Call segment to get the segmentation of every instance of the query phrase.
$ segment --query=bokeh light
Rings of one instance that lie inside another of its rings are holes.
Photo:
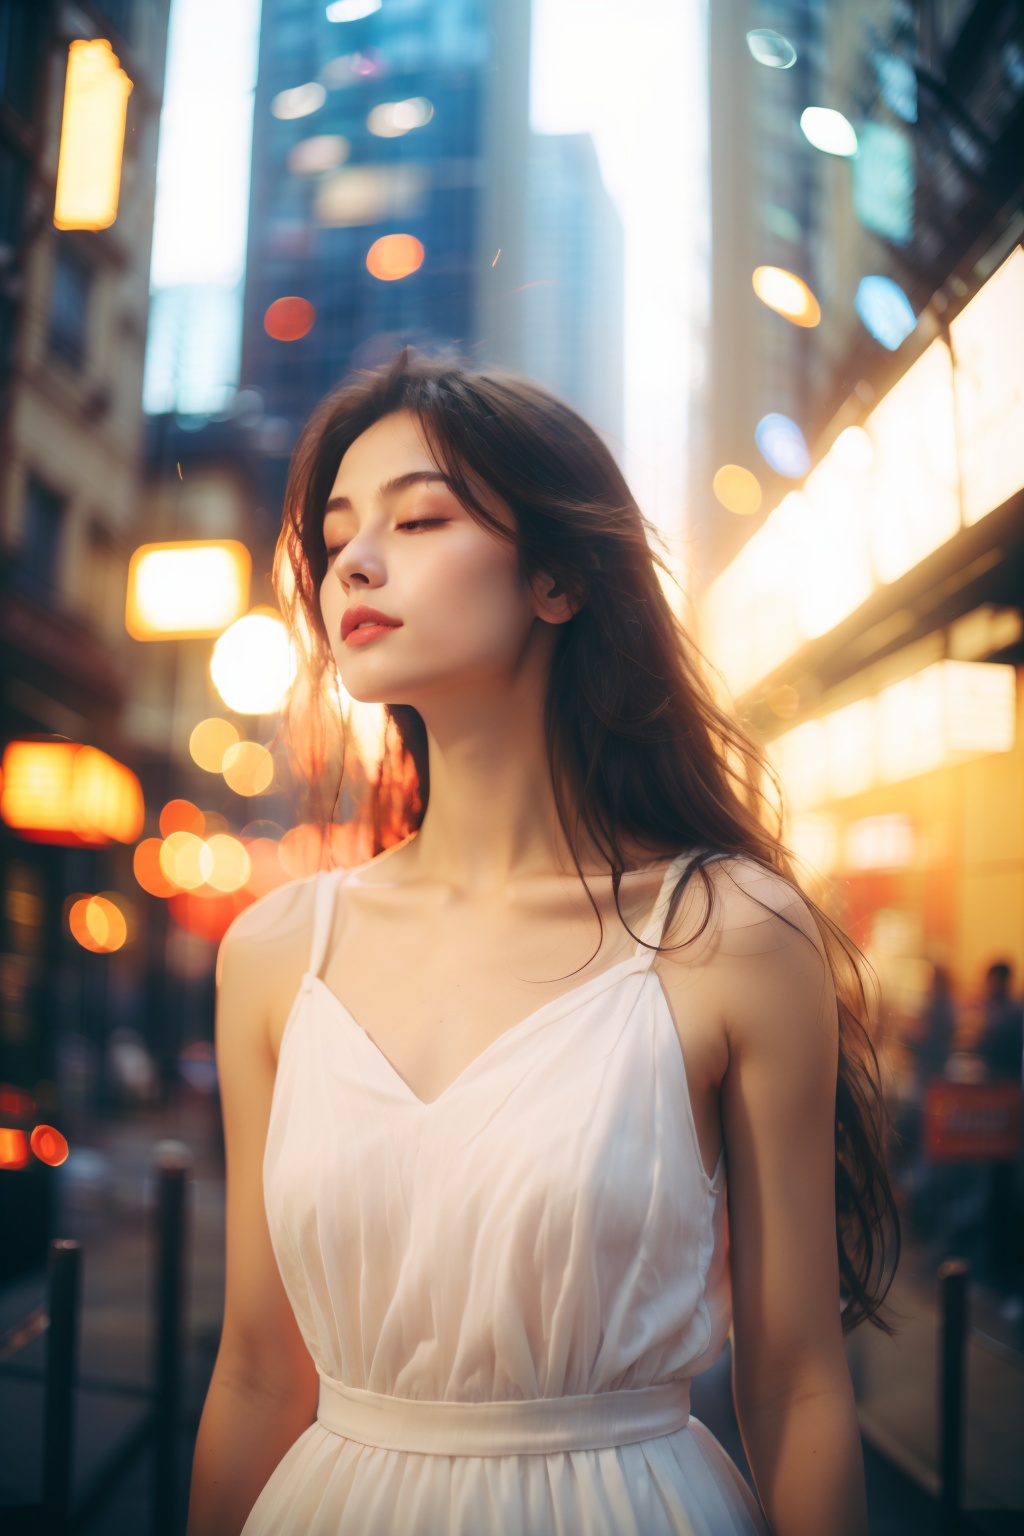
[[[0,1127],[0,1169],[11,1171],[22,1169],[28,1164],[30,1157],[30,1149],[28,1137],[19,1129]]]
[[[791,42],[783,35],[770,29],[755,29],[747,32],[746,39],[748,49],[754,59],[763,66],[775,69],[788,69],[796,62],[797,54]]]
[[[854,300],[854,310],[872,337],[888,350],[895,352],[916,327],[917,318],[906,294],[895,281],[885,275],[868,275],[861,279]]]
[[[800,429],[791,419],[779,413],[768,413],[759,421],[755,430],[755,442],[762,455],[773,470],[787,478],[801,478],[809,472],[810,458],[806,442]]]
[[[219,943],[234,918],[251,902],[247,892],[221,893],[205,887],[200,890],[178,893],[169,900],[168,909],[173,921],[182,929],[211,944]]]
[[[205,819],[202,811],[192,802],[186,799],[177,798],[166,803],[160,814],[159,823],[160,831],[164,838],[175,832],[184,831],[202,837],[205,831]]]
[[[251,558],[245,545],[235,540],[192,540],[142,546],[134,552],[129,563],[125,615],[125,627],[134,639],[148,641],[217,635],[244,611],[249,599]]]
[[[112,953],[124,946],[128,935],[126,918],[117,902],[108,895],[81,896],[72,902],[68,911],[68,923],[71,934],[82,948],[94,953]]]
[[[283,342],[294,342],[308,335],[315,322],[316,312],[312,303],[300,296],[282,296],[271,303],[264,316],[264,329],[271,338]]]
[[[716,499],[728,510],[739,515],[751,515],[759,510],[762,499],[761,486],[756,476],[742,466],[731,464],[720,466],[713,479],[712,488]]]
[[[382,281],[394,281],[399,280],[417,271],[423,263],[425,252],[422,243],[412,235],[403,233],[384,236],[372,243],[366,257],[366,266],[371,275]]]
[[[308,82],[278,93],[271,102],[271,111],[274,116],[283,120],[294,120],[310,115],[322,107],[326,98],[326,91],[323,85],[318,82]]]
[[[177,887],[168,880],[161,867],[160,854],[163,845],[161,838],[151,837],[140,842],[135,850],[133,858],[133,870],[136,879],[141,888],[151,895],[160,898],[166,898],[175,893]]]
[[[190,735],[189,746],[190,755],[199,767],[208,773],[221,773],[225,751],[239,742],[239,732],[232,723],[220,717],[210,717],[198,723]]]
[[[280,708],[296,674],[297,660],[285,625],[277,614],[257,610],[241,618],[221,635],[214,647],[210,668],[211,677],[218,692],[229,708],[240,714],[263,715],[274,713]]]
[[[212,856],[212,867],[207,877],[208,884],[214,889],[224,893],[229,893],[239,890],[247,884],[251,871],[250,857],[242,841],[228,834],[217,834],[207,840],[207,847]]]
[[[33,840],[69,845],[101,846],[113,840],[133,843],[142,830],[145,810],[141,786],[135,775],[124,765],[95,748],[60,740],[12,741],[4,748],[0,792],[0,815],[7,824]]]
[[[806,283],[795,274],[785,269],[772,266],[760,266],[752,273],[752,282],[755,293],[763,303],[796,325],[807,328],[816,327],[821,321],[821,312],[818,300]]]
[[[303,140],[292,147],[287,158],[287,168],[291,174],[299,176],[318,175],[336,168],[346,161],[350,152],[349,140],[340,135],[316,135]]]
[[[369,112],[367,119],[367,129],[376,137],[390,138],[398,137],[423,126],[433,117],[433,104],[425,97],[414,97],[394,102],[380,103]]]
[[[235,793],[248,798],[265,792],[270,789],[274,778],[274,764],[272,755],[267,748],[257,743],[244,741],[229,748],[224,756],[222,771],[225,782]]]
[[[40,1124],[33,1129],[30,1138],[30,1147],[37,1159],[48,1166],[57,1167],[66,1161],[69,1153],[69,1147],[66,1138],[52,1126]]]
[[[188,831],[176,831],[166,837],[160,851],[160,867],[167,880],[180,890],[191,891],[206,883],[213,869],[214,857],[210,849],[200,836]]]
[[[76,39],[70,43],[64,85],[64,99],[53,223],[59,229],[105,229],[114,223],[117,215],[128,97],[134,87],[107,40]]]
[[[333,0],[326,8],[326,20],[335,23],[345,23],[362,19],[381,9],[382,0]]]
[[[847,159],[857,154],[858,147],[857,134],[848,119],[840,112],[834,109],[812,106],[804,109],[800,118],[800,127],[809,143],[819,151]]]

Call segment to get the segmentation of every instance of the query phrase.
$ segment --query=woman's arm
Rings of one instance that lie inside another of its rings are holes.
[[[297,989],[309,927],[295,921],[295,902],[308,902],[308,891],[297,897],[293,888],[276,893],[239,917],[223,942],[218,964],[217,1055],[223,1109],[227,1171],[227,1253],[224,1325],[220,1346],[200,1424],[193,1467],[187,1536],[238,1536],[257,1497],[281,1457],[315,1418],[318,1386],[315,1368],[301,1337],[281,1281],[268,1232],[262,1188],[262,1164],[275,1072],[270,1022],[288,992]]]
[[[734,1304],[734,1395],[744,1444],[765,1513],[776,1536],[867,1536],[867,1518],[859,1427],[842,1338],[835,1220],[834,1123],[838,1030],[834,991],[813,917],[792,887],[746,863],[723,870],[723,891],[732,878],[734,927],[723,931],[720,958],[729,1059],[721,1094],[728,1163],[731,1263]]]

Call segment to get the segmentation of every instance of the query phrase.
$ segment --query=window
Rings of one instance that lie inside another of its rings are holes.
[[[49,345],[51,353],[77,369],[81,369],[86,359],[88,310],[91,281],[91,269],[68,243],[61,241],[57,246],[52,285],[49,326]]]
[[[27,479],[19,566],[20,586],[36,595],[51,595],[56,584],[60,540],[65,509],[65,499],[31,474]]]

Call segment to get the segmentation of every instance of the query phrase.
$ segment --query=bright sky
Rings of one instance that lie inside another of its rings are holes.
[[[172,0],[164,100],[161,116],[151,286],[155,288],[184,283],[238,283],[244,271],[252,129],[252,96],[257,74],[260,0]]]
[[[704,166],[704,0],[545,0],[533,0],[532,124],[540,132],[591,132],[608,188],[619,208],[626,232],[625,399],[626,471],[643,508],[676,542],[681,531],[685,498],[687,409],[692,371],[692,323],[703,296]],[[153,287],[192,282],[236,284],[243,274],[248,201],[248,181],[260,0],[173,0],[160,148],[152,273]]]
[[[679,559],[686,490],[687,416],[692,370],[692,332],[702,304],[705,200],[704,56],[705,0],[533,0],[532,127],[543,133],[586,131],[593,135],[605,182],[623,217],[626,241],[625,310],[625,472],[644,512],[670,536],[672,557]]]

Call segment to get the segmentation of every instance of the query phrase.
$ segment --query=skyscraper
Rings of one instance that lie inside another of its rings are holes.
[[[531,135],[528,177],[526,277],[524,292],[524,371],[573,405],[605,436],[612,450],[621,456],[623,399],[623,231],[620,216],[604,185],[593,142],[588,134],[542,135]]]
[[[256,99],[241,384],[261,391],[268,417],[281,422],[279,469],[312,405],[352,367],[381,360],[405,342],[522,367],[521,289],[523,285],[529,52],[529,0],[389,0],[341,0],[331,5],[265,0]]]

